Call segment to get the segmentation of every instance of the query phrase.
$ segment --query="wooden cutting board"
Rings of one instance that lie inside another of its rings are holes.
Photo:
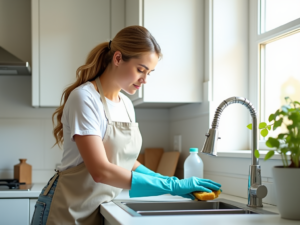
[[[145,153],[144,151],[145,157],[145,163],[144,165],[149,169],[155,172],[156,172],[158,165],[160,161],[162,154],[163,156],[164,150],[163,148],[145,148]]]
[[[174,176],[178,161],[179,160],[180,152],[176,151],[172,151],[168,152],[164,152],[161,158],[156,172],[166,176]]]

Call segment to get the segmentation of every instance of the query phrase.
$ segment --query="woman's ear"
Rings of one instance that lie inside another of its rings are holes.
[[[116,51],[114,54],[113,59],[114,64],[117,66],[119,66],[120,62],[121,64],[122,58],[122,53],[120,51]]]

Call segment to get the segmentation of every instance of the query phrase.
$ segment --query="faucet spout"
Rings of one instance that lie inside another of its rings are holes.
[[[207,137],[202,150],[199,152],[215,156],[217,156],[217,140],[221,138],[218,135],[218,130],[220,118],[223,111],[226,107],[232,104],[238,103],[244,105],[250,112],[252,119],[251,156],[251,163],[249,171],[248,184],[248,206],[255,207],[262,207],[262,200],[267,194],[267,188],[263,185],[261,185],[261,170],[258,158],[255,157],[254,153],[257,148],[258,150],[258,133],[257,114],[255,109],[251,103],[246,98],[238,97],[232,97],[225,100],[220,104],[216,110],[212,124],[212,127],[205,136]]]

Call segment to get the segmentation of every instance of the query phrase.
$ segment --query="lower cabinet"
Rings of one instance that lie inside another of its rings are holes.
[[[22,225],[26,225],[30,224],[29,221],[29,199],[0,199],[0,222],[1,224],[10,225],[17,225],[15,224]]]
[[[37,198],[32,199],[26,198],[22,199],[18,199],[14,198],[15,199],[0,199],[0,224],[7,225],[29,225],[31,221],[34,211]]]
[[[36,201],[39,200],[37,198],[35,199],[29,199],[29,225],[31,221],[31,219],[32,219],[35,208]]]

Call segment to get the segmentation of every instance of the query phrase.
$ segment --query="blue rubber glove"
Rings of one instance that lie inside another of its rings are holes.
[[[129,190],[129,194],[130,198],[137,197],[142,197],[162,195],[165,194],[178,195],[185,198],[189,198],[193,200],[196,198],[191,193],[195,191],[212,192],[212,190],[219,190],[222,185],[207,179],[203,179],[196,177],[192,177],[185,179],[175,180],[170,177],[166,179],[156,177],[149,175],[143,174],[133,171],[132,172],[131,189]]]
[[[136,168],[135,172],[138,172],[144,174],[149,175],[160,178],[166,179],[170,178],[169,176],[165,176],[160,174],[161,173],[156,173],[153,171],[149,169],[143,165],[142,164],[140,165]],[[173,179],[178,180],[178,178],[174,176],[172,176]]]

